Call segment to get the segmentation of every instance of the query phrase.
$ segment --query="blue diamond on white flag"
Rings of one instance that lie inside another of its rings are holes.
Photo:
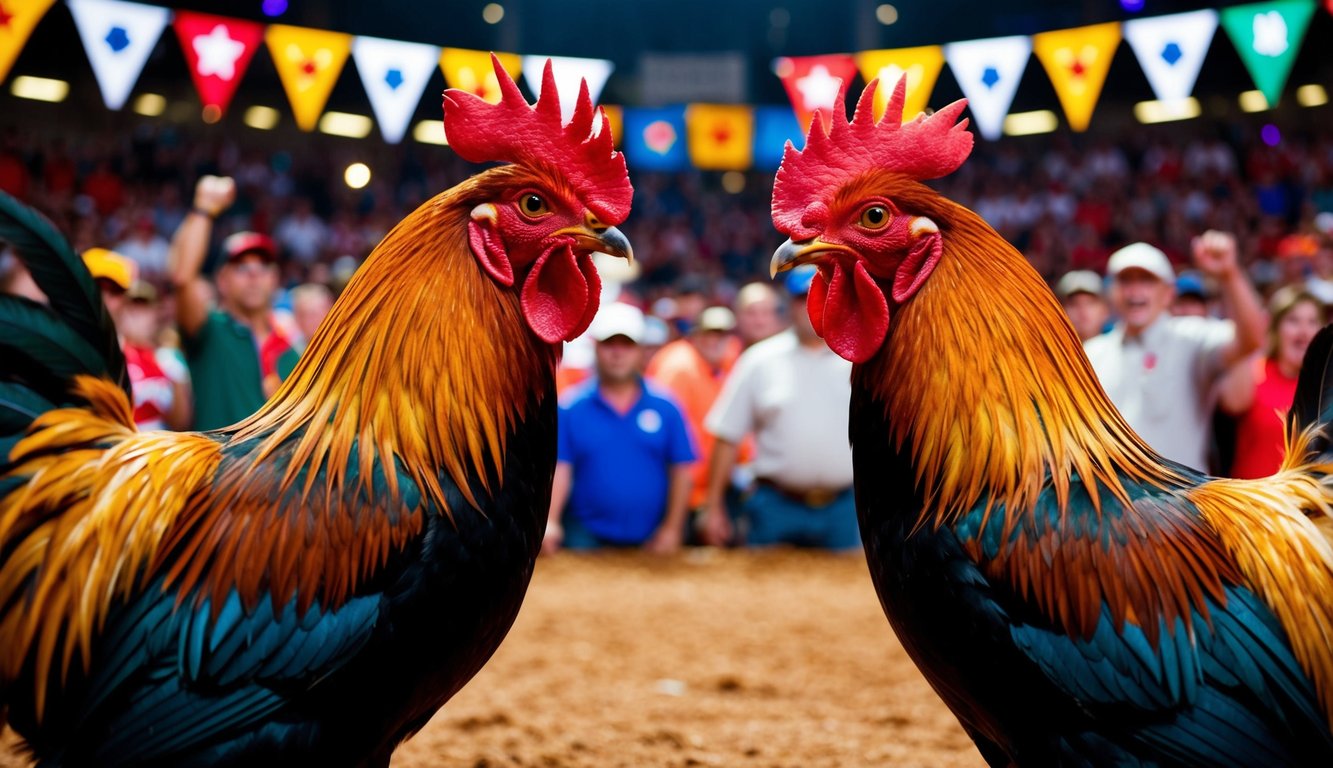
[[[602,59],[525,55],[522,59],[522,69],[530,91],[535,95],[540,94],[544,69],[547,61],[551,61],[556,86],[560,99],[562,118],[567,123],[571,117],[580,91],[580,81],[586,80],[592,104],[597,105],[602,90],[614,67],[613,62]]]
[[[171,11],[166,8],[116,0],[68,0],[69,7],[106,104],[110,109],[119,110],[125,103],[150,55],[171,18]]]
[[[1130,20],[1124,23],[1123,32],[1141,65],[1152,89],[1159,100],[1169,102],[1182,101],[1190,96],[1218,25],[1218,13],[1214,10],[1201,10],[1193,12]]]
[[[944,55],[968,101],[968,106],[978,130],[985,139],[994,140],[1001,137],[1004,119],[1010,107],[1031,54],[1031,40],[1025,36],[1013,36],[945,44]]]
[[[441,49],[432,45],[366,37],[355,37],[352,43],[352,54],[384,139],[391,144],[400,142],[414,114],[430,78],[439,62]]]

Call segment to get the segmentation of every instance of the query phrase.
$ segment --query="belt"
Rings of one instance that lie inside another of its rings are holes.
[[[823,507],[829,505],[839,496],[848,490],[848,487],[833,489],[824,488],[798,489],[783,485],[767,478],[756,478],[757,485],[769,488],[790,499],[809,507]]]

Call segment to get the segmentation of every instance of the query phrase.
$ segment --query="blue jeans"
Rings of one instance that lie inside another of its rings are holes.
[[[629,548],[640,546],[642,542],[621,542],[603,538],[589,530],[584,523],[575,516],[567,513],[562,518],[561,522],[563,530],[562,548],[569,550],[586,551],[604,548]]]
[[[758,485],[743,505],[743,515],[748,525],[746,544],[750,546],[768,546],[783,544],[839,550],[848,550],[860,547],[861,542],[853,490],[849,488],[838,495],[829,504],[819,507],[810,507],[768,486]]]

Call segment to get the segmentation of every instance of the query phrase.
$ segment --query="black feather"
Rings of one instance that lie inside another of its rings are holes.
[[[1333,324],[1329,324],[1319,331],[1307,349],[1302,365],[1292,405],[1288,417],[1288,430],[1294,434],[1315,423],[1327,423],[1333,419],[1333,340]],[[1327,453],[1330,448],[1330,436],[1326,434],[1317,437],[1311,447],[1316,455]]]
[[[48,299],[54,312],[103,359],[98,371],[130,393],[130,387],[124,359],[114,325],[101,299],[100,291],[83,262],[49,220],[8,194],[0,192],[0,239],[9,243]]]

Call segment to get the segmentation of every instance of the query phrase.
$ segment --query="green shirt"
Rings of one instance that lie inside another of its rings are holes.
[[[212,309],[203,325],[192,335],[183,335],[183,347],[190,370],[195,400],[194,430],[219,429],[240,421],[257,411],[265,402],[263,390],[258,346],[251,330],[220,309]]]

